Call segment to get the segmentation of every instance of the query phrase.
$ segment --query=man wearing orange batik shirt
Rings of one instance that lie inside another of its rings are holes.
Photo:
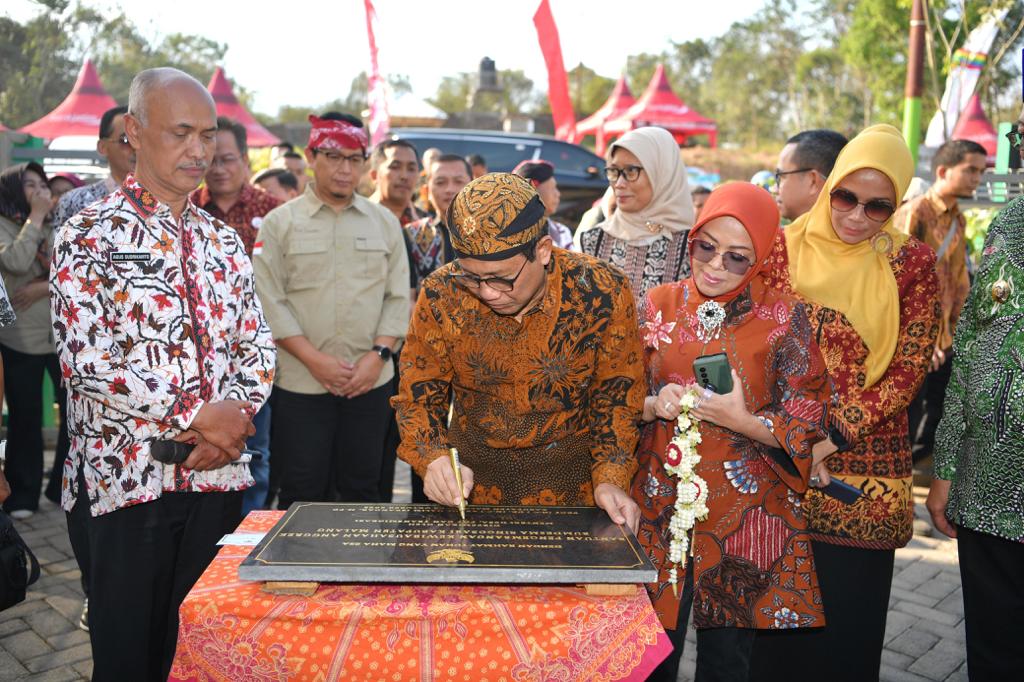
[[[495,173],[471,181],[448,206],[447,219],[455,260],[427,277],[423,282],[401,359],[401,388],[394,401],[402,438],[398,453],[423,479],[427,497],[444,505],[457,505],[464,495],[473,504],[536,505],[595,505],[605,510],[613,521],[636,529],[640,511],[626,491],[637,466],[634,453],[646,389],[637,316],[629,283],[618,269],[588,256],[553,248],[542,201],[528,180],[512,174]],[[462,490],[458,487],[448,451],[457,447],[461,457]]]
[[[64,470],[63,508],[70,513],[71,541],[77,560],[88,565],[93,680],[166,680],[175,651],[179,605],[217,552],[217,540],[239,524],[243,490],[254,483],[247,465],[239,459],[247,437],[255,433],[251,418],[265,401],[272,385],[276,352],[256,294],[252,267],[236,232],[188,201],[213,157],[217,127],[214,102],[202,83],[173,68],[144,70],[132,80],[125,131],[137,157],[135,176],[128,175],[122,187],[67,221],[54,244],[50,286],[53,326],[62,372],[68,387],[70,451]],[[156,460],[154,444],[172,440],[195,445],[180,465]]]

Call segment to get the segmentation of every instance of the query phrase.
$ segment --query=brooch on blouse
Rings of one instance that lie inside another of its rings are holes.
[[[892,251],[894,244],[893,238],[890,235],[883,231],[876,234],[871,240],[871,245],[874,251],[881,255],[889,255]]]
[[[1012,285],[1006,279],[1000,279],[991,286],[990,292],[993,301],[999,304],[1007,303],[1012,292]]]
[[[719,339],[722,324],[726,317],[726,311],[718,302],[711,300],[700,305],[696,311],[698,319],[699,325],[696,331],[697,338],[702,342],[706,343],[713,339]]]

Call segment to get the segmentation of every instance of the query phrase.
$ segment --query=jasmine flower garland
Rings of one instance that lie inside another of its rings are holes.
[[[690,543],[689,534],[697,520],[705,520],[709,512],[707,507],[708,489],[706,481],[695,473],[695,467],[701,458],[696,449],[701,440],[698,419],[689,416],[697,401],[697,394],[692,388],[682,397],[674,436],[667,448],[664,459],[665,472],[677,478],[674,512],[669,525],[671,538],[668,558],[671,563],[669,579],[674,595],[678,594],[678,569],[684,562]]]

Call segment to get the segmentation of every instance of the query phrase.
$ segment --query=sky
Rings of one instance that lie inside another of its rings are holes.
[[[254,94],[254,110],[274,115],[281,105],[316,106],[347,95],[351,81],[361,71],[370,69],[363,0],[226,2],[215,0],[177,0],[167,3],[144,0],[84,0],[92,8],[123,9],[149,40],[175,32],[198,34],[228,45],[223,65],[228,76]],[[497,69],[522,69],[541,91],[547,91],[547,75],[532,19],[540,0],[512,0],[502,3],[473,0],[374,0],[378,16],[377,39],[381,72],[408,75],[418,97],[431,98],[443,76],[477,70],[481,57],[494,58]],[[566,69],[582,62],[603,76],[618,77],[629,54],[663,51],[670,43],[721,35],[732,23],[753,15],[765,0],[549,0],[560,35]],[[39,10],[30,0],[5,0],[3,13],[17,20],[29,19]],[[243,7],[246,17],[237,16]]]

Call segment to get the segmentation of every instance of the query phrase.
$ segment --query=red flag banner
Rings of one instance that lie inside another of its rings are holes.
[[[375,146],[384,138],[390,127],[390,117],[387,105],[387,96],[385,83],[380,73],[378,61],[378,50],[375,35],[375,26],[377,22],[377,15],[372,0],[364,0],[371,67],[368,80],[369,128],[371,145]]]
[[[568,81],[563,59],[557,27],[549,5],[549,0],[542,0],[533,18],[548,73],[548,82],[549,100],[557,138],[572,141],[575,137],[575,118],[568,87]]]

